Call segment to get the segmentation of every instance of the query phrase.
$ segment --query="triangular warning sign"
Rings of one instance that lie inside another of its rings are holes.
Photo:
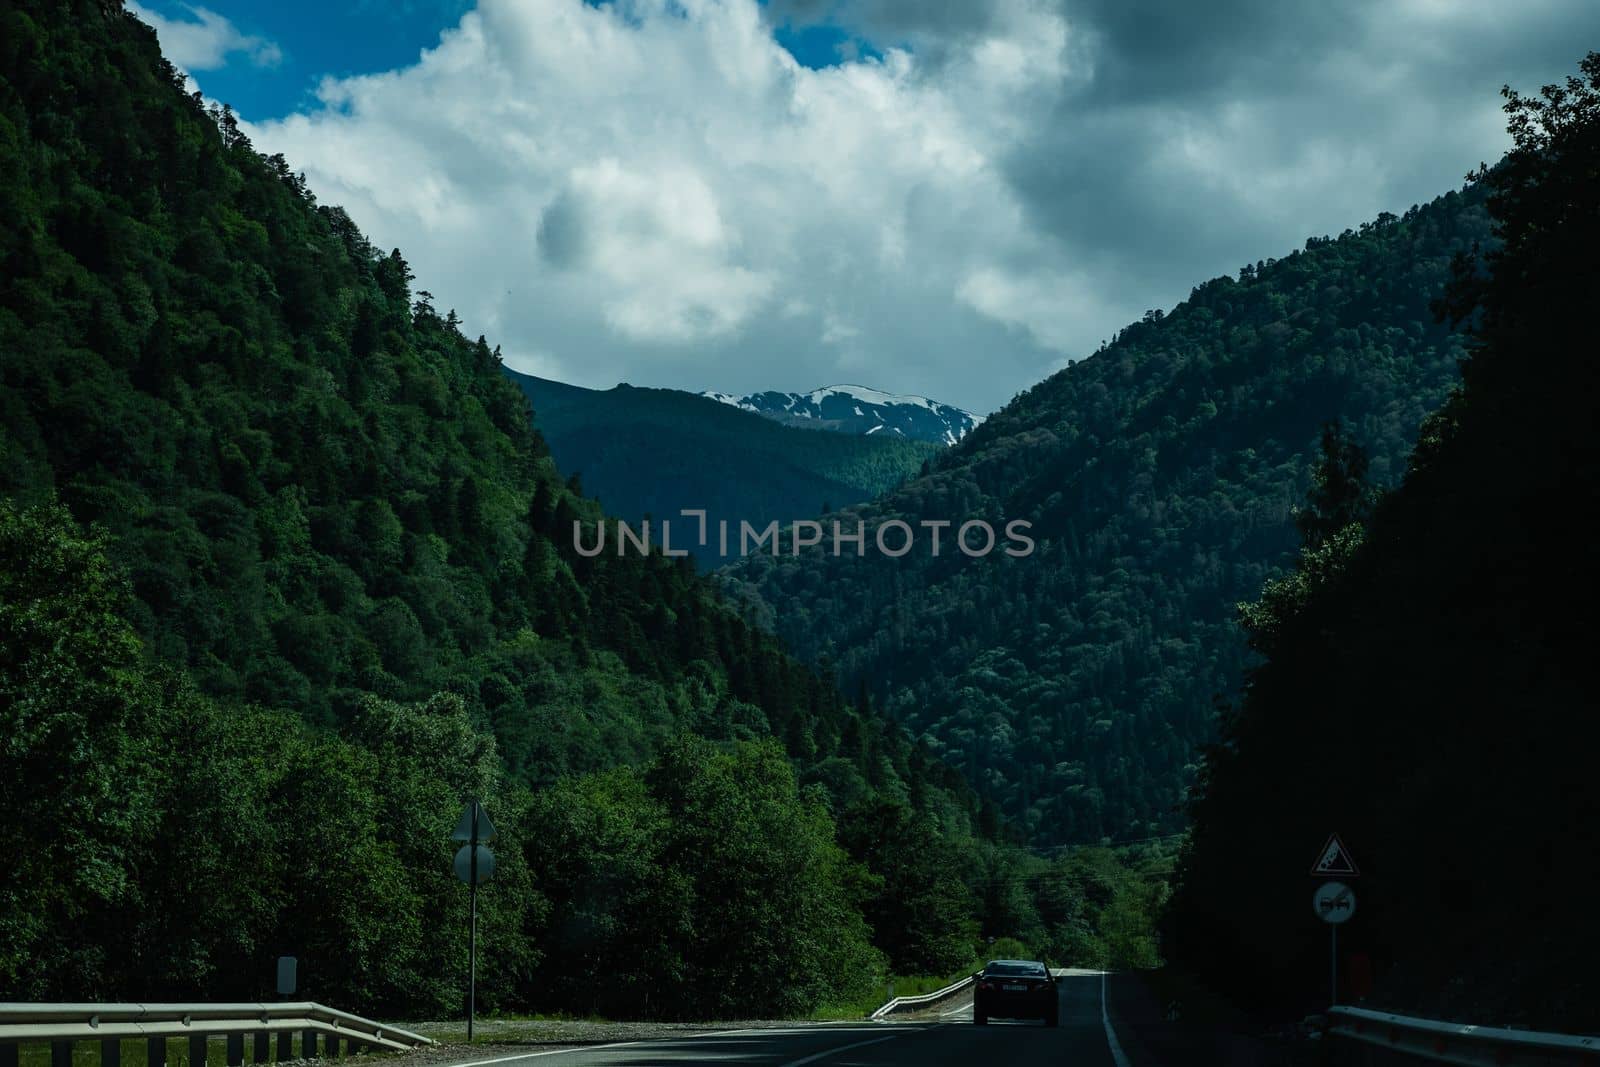
[[[468,803],[464,808],[458,820],[458,824],[451,836],[451,841],[468,842],[473,841],[474,829],[473,824],[474,804]],[[491,843],[496,840],[497,834],[495,828],[481,805],[477,805],[476,841],[480,844]]]
[[[1338,834],[1331,834],[1310,871],[1311,875],[1332,877],[1336,876],[1349,877],[1359,876],[1360,871]]]

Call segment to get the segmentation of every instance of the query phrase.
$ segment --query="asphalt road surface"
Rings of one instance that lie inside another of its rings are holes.
[[[1051,1029],[1038,1022],[993,1020],[982,1028],[971,1023],[971,1004],[949,1007],[929,1018],[905,1022],[799,1025],[790,1028],[723,1031],[657,1040],[543,1051],[495,1058],[461,1061],[460,1067],[498,1065],[506,1067],[640,1067],[644,1065],[751,1064],[772,1067],[885,1067],[889,1065],[992,1065],[1003,1063],[1033,1064],[1071,1062],[1076,1067],[1126,1067],[1113,1056],[1102,1010],[1103,983],[1100,976],[1071,976],[1058,980],[1061,999],[1060,1026]]]

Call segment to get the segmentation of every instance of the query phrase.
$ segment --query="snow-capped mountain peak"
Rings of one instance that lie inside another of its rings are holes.
[[[919,395],[894,394],[854,384],[839,384],[801,393],[768,391],[740,396],[713,391],[702,392],[703,396],[792,425],[856,434],[891,433],[905,438],[953,445],[980,423],[984,417]]]

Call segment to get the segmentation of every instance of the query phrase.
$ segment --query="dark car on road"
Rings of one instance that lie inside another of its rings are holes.
[[[1059,1022],[1059,998],[1055,979],[1044,963],[1037,961],[1009,960],[995,960],[989,962],[977,976],[974,988],[974,1023],[985,1026],[990,1018],[1041,1019],[1049,1026],[1057,1026]]]

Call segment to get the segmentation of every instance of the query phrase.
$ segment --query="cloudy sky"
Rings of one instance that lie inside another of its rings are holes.
[[[1600,4],[1592,0],[484,0],[209,0],[209,6],[145,0],[134,6],[208,96],[234,104],[259,150],[284,152],[324,202],[342,203],[380,247],[401,246],[424,287],[527,371],[585,385],[640,384],[738,392],[851,382],[928,395],[985,413],[1153,307],[1171,308],[1198,282],[1438,194],[1505,146],[1497,89],[1506,82],[1528,89],[1563,76],[1600,40]]]

